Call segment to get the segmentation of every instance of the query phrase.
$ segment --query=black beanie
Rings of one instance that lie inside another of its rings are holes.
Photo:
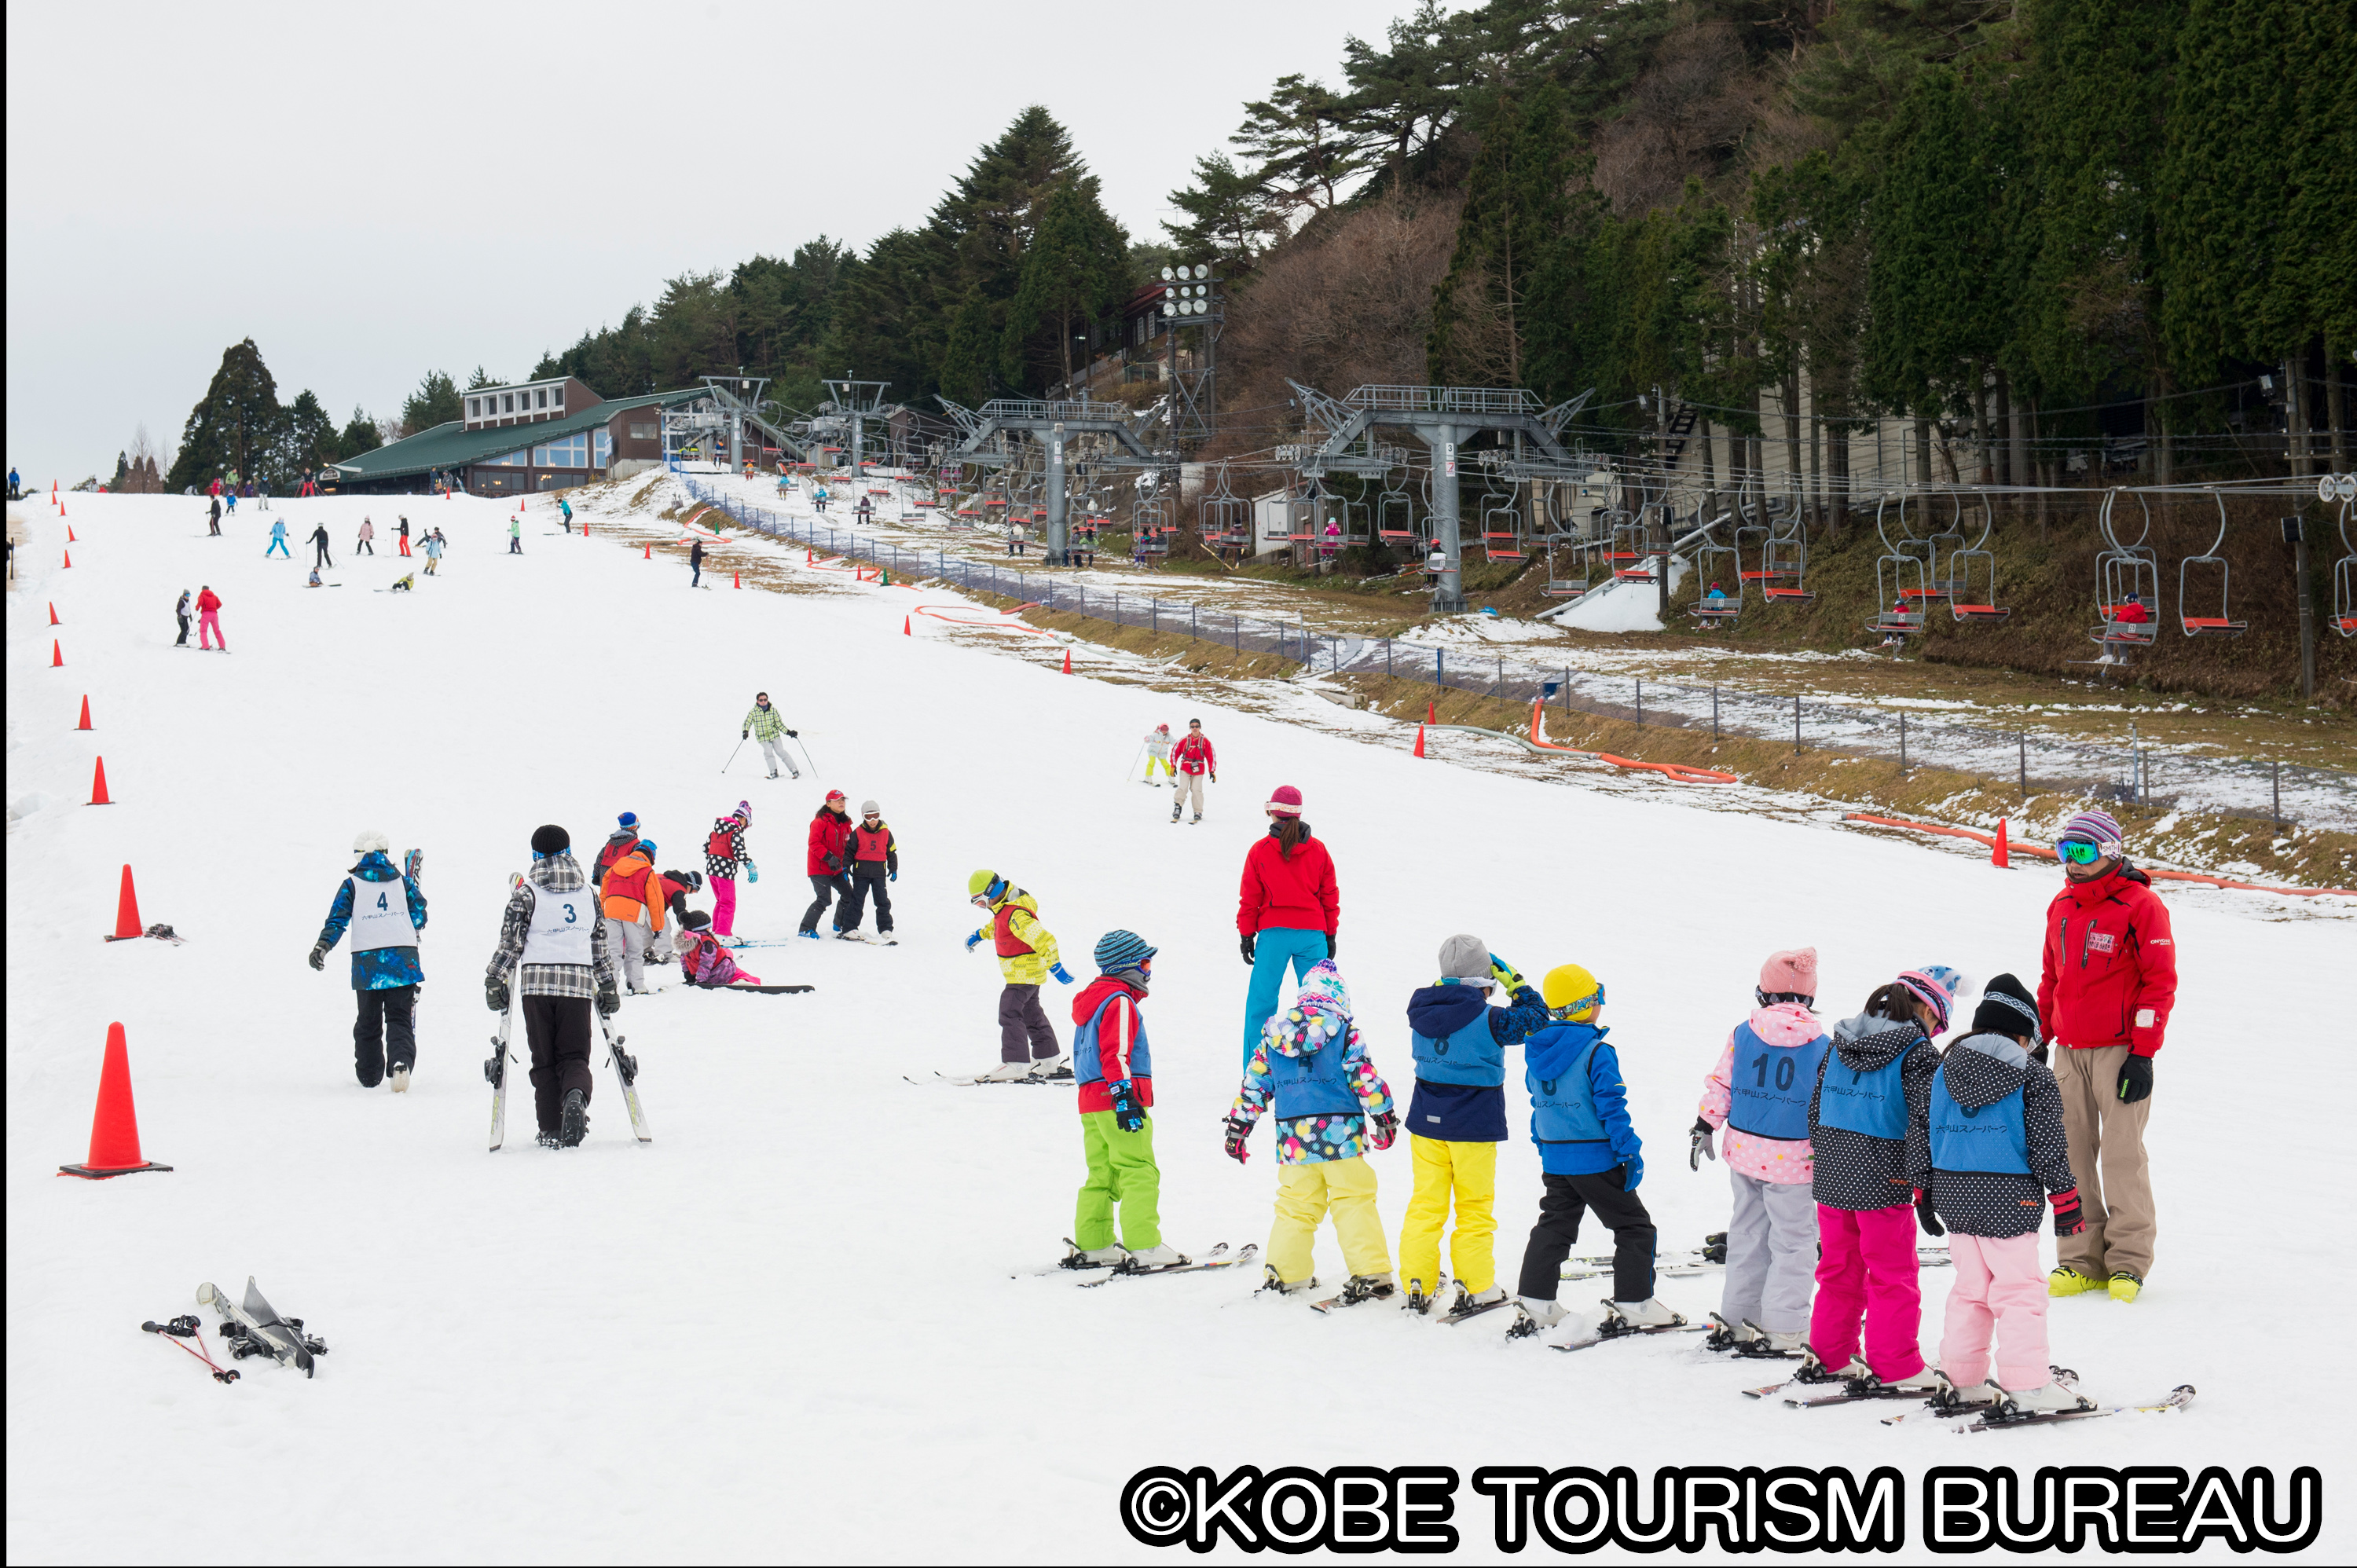
[[[559,825],[548,824],[538,828],[532,836],[531,847],[535,854],[545,856],[565,853],[570,849],[569,832]]]
[[[2035,996],[2011,973],[2002,973],[1988,981],[1972,1020],[1973,1030],[1977,1033],[1995,1033],[2013,1036],[2027,1036],[2034,1045],[2042,1039]]]
[[[699,910],[689,910],[682,917],[683,922],[688,929],[700,930],[708,926],[710,918],[705,912]]]

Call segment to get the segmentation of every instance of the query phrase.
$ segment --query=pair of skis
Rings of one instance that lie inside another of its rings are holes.
[[[1083,1281],[1078,1288],[1098,1288],[1117,1278],[1135,1278],[1222,1270],[1247,1264],[1258,1257],[1258,1243],[1249,1243],[1231,1254],[1229,1244],[1222,1242],[1209,1251],[1201,1260],[1160,1266],[1140,1266],[1135,1263],[1135,1256],[1125,1250],[1123,1259],[1107,1270],[1103,1277]]]
[[[223,1337],[231,1344],[231,1356],[237,1359],[252,1355],[268,1355],[281,1364],[293,1366],[308,1377],[315,1375],[316,1358],[328,1352],[323,1341],[304,1332],[302,1318],[285,1318],[264,1298],[251,1275],[242,1303],[234,1302],[210,1281],[198,1286],[198,1304],[213,1307],[221,1316]]]
[[[502,1013],[499,1031],[492,1038],[493,1053],[484,1065],[485,1077],[493,1088],[492,1119],[489,1142],[489,1151],[497,1152],[503,1144],[508,1065],[518,1060],[509,1047],[513,1008],[511,998],[510,1008]],[[614,1036],[604,1014],[597,1015],[608,1051],[608,1062],[614,1069],[637,1141],[649,1144],[652,1138],[635,1088],[639,1069],[638,1061],[621,1048],[627,1037]]]

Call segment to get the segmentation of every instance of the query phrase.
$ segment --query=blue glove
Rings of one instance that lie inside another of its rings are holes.
[[[897,882],[897,871],[888,873],[887,882]]]
[[[1060,963],[1050,965],[1050,972],[1060,983],[1069,984],[1074,983],[1073,977],[1069,974]]]
[[[1146,1123],[1146,1115],[1135,1091],[1134,1081],[1128,1078],[1111,1083],[1108,1087],[1115,1125],[1125,1132],[1135,1133],[1141,1131]]]
[[[964,946],[967,950],[972,951],[982,940],[982,934],[978,931],[972,934],[965,940]]]
[[[1623,1191],[1634,1192],[1641,1182],[1643,1174],[1643,1164],[1641,1154],[1631,1154],[1625,1158],[1621,1165]]]

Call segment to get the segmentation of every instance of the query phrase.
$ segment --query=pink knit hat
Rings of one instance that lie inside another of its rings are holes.
[[[1759,976],[1758,990],[1770,994],[1786,993],[1814,997],[1817,993],[1817,950],[1813,947],[1773,952],[1764,962]]]
[[[1290,786],[1280,786],[1274,791],[1265,810],[1272,816],[1298,817],[1302,812],[1303,799],[1299,789]]]

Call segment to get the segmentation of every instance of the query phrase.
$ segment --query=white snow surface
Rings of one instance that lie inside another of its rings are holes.
[[[1151,1001],[1164,1227],[1181,1249],[1265,1240],[1275,1169],[1265,1132],[1241,1170],[1220,1152],[1241,1048],[1234,875],[1275,785],[1297,785],[1340,868],[1343,967],[1376,1061],[1405,1101],[1413,1077],[1402,1007],[1451,931],[1475,931],[1532,975],[1576,961],[1605,978],[1665,1251],[1727,1224],[1725,1167],[1684,1168],[1696,1094],[1770,949],[1818,945],[1829,1022],[1904,966],[2034,975],[2051,874],[2011,873],[1904,843],[1415,760],[1401,728],[1350,737],[1033,665],[908,610],[954,596],[834,580],[827,596],[688,589],[683,564],[557,532],[534,497],[520,557],[505,553],[506,502],[377,498],[274,502],[296,538],[328,521],[342,586],[308,592],[248,507],[210,540],[193,499],[72,496],[72,570],[57,567],[66,525],[38,504],[8,613],[7,958],[8,1557],[13,1561],[1144,1560],[1115,1518],[1121,1483],[1143,1465],[1796,1464],[1905,1469],[1948,1464],[2321,1465],[2329,1494],[2347,1478],[2351,1355],[2331,1314],[2352,1296],[2335,1109],[2346,1098],[2349,923],[2173,895],[2183,981],[2151,1122],[2160,1257],[2142,1302],[2056,1302],[2051,1352],[2103,1400],[2201,1388],[2189,1412],[1970,1438],[1879,1424],[1878,1407],[1798,1412],[1736,1395],[1776,1370],[1711,1359],[1677,1336],[1561,1357],[1502,1338],[1507,1313],[1452,1330],[1379,1306],[1328,1318],[1252,1292],[1241,1271],[1081,1289],[1051,1274],[1083,1168],[1071,1089],[916,1087],[996,1061],[996,963],[964,950],[966,875],[989,865],[1032,891],[1076,974],[1103,931],[1131,927],[1159,947]],[[655,1142],[634,1144],[600,1052],[590,1141],[562,1155],[535,1149],[521,1083],[505,1151],[488,1155],[482,972],[532,829],[554,821],[593,852],[620,810],[639,811],[665,866],[692,867],[714,816],[748,798],[761,881],[742,887],[741,932],[787,938],[806,898],[802,834],[826,786],[880,800],[902,843],[898,949],[805,942],[742,955],[765,980],[814,983],[799,998],[666,991],[621,1009]],[[354,1083],[346,950],[317,975],[303,963],[364,827],[426,852],[418,1078],[404,1098]],[[240,1291],[247,1275],[332,1346],[314,1381],[262,1362],[227,1389],[137,1325],[192,1310],[200,1280]],[[82,1155],[104,1036],[125,1025],[145,1154],[176,1170],[96,1184],[52,1175]],[[1222,760],[1207,822],[1188,827],[1122,768],[1148,728],[1202,715]],[[1498,1265],[1510,1285],[1541,1187],[1516,1075],[1497,1187]],[[728,734],[763,687],[824,760],[813,777],[767,782]],[[395,596],[390,522],[399,511],[451,537],[443,573]],[[221,595],[231,655],[175,650],[172,600],[203,582]],[[171,922],[188,942],[102,944],[126,862],[146,921]],[[1374,1156],[1394,1248],[1411,1177],[1405,1146]],[[1712,1279],[1663,1280],[1659,1294],[1698,1322],[1718,1301]],[[1466,1555],[1489,1559],[1487,1502],[1462,1488]],[[1924,1273],[1925,1349],[1935,1349],[1948,1271]],[[2357,1547],[2345,1509],[2330,1509],[2319,1555]],[[116,804],[82,805],[100,754]],[[363,513],[383,553],[344,555]],[[1317,1262],[1329,1286],[1344,1274],[1329,1230]],[[1069,1046],[1071,991],[1044,998]],[[1604,1281],[1563,1287],[1587,1310]]]

